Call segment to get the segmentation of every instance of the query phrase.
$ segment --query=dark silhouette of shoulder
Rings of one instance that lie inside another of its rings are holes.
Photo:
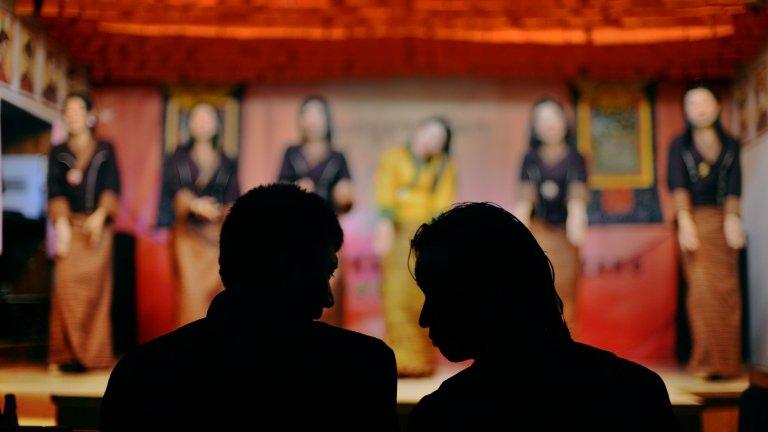
[[[369,430],[394,430],[394,411],[389,416],[387,408],[393,406],[396,396],[396,377],[394,356],[390,348],[377,339],[317,322],[276,334],[263,333],[239,334],[206,318],[192,323],[139,347],[122,358],[113,371],[103,405],[104,430],[143,430],[159,428],[198,428],[204,425],[212,430],[223,428],[263,427],[272,430],[295,430],[299,428],[311,428],[315,430],[355,430],[363,424]]]
[[[574,342],[569,349],[552,354],[553,358],[540,358],[534,363],[512,360],[508,362],[487,364],[477,363],[445,381],[437,391],[424,397],[414,408],[409,419],[408,431],[496,430],[515,426],[522,428],[536,426],[529,430],[679,431],[664,383],[656,373],[636,363],[620,358],[609,352]]]

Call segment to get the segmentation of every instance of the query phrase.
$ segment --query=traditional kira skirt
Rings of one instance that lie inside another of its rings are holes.
[[[106,226],[99,243],[92,246],[82,227],[87,215],[76,214],[72,218],[72,235],[69,253],[65,257],[56,259],[55,263],[50,320],[49,361],[54,364],[61,364],[77,362],[88,368],[108,368],[114,363],[112,339],[111,311],[113,290],[113,233],[110,226]]]
[[[173,231],[174,248],[178,278],[178,324],[181,326],[204,317],[214,296],[223,290],[223,285],[220,278],[218,261],[219,249],[219,239],[221,224],[215,223],[204,223],[198,224],[183,222],[176,224]]]
[[[419,326],[419,317],[424,301],[424,296],[410,273],[408,260],[410,249],[410,241],[421,223],[396,223],[394,243],[391,252],[383,259],[382,280],[382,299],[387,343],[394,350],[399,376],[423,376],[431,374],[434,370],[435,350],[428,336],[428,331]]]
[[[686,302],[692,339],[692,354],[689,366],[690,370],[697,375],[731,377],[741,374],[741,299],[738,268],[738,252],[727,245],[723,231],[724,213],[722,208],[714,206],[696,206],[691,213],[697,229],[700,243],[699,250],[683,254],[684,271],[688,288]]]
[[[575,323],[576,291],[581,265],[579,249],[568,240],[564,226],[551,224],[533,219],[531,225],[531,230],[540,245],[551,261],[554,269],[555,277],[555,288],[563,303],[564,315],[565,320],[572,334],[576,331]]]

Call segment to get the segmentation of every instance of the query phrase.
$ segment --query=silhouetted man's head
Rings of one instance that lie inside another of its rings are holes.
[[[571,339],[562,316],[562,303],[555,290],[551,263],[529,230],[509,212],[493,204],[485,203],[471,203],[457,206],[420,228],[412,241],[412,250],[415,256],[415,277],[426,298],[420,318],[420,325],[428,329],[433,342],[450,361],[458,361],[481,357],[486,353],[507,349],[513,345],[522,346],[527,349],[563,343]]]
[[[273,310],[276,315],[288,318],[316,318],[320,316],[323,308],[333,306],[333,299],[330,293],[329,280],[338,265],[337,253],[343,243],[343,233],[333,209],[318,195],[306,192],[293,185],[283,184],[273,184],[252,189],[237,200],[225,220],[221,232],[219,264],[221,276],[226,289],[236,293],[246,299],[258,299],[266,314]]]

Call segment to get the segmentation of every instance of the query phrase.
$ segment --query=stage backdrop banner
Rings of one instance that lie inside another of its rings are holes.
[[[350,214],[341,217],[345,233],[344,250],[348,323],[351,328],[382,337],[383,327],[379,310],[379,263],[371,248],[371,237],[378,213],[373,202],[375,174],[381,153],[389,147],[404,145],[409,135],[423,119],[436,115],[446,116],[453,129],[453,154],[458,170],[458,201],[493,201],[511,210],[517,197],[520,164],[527,149],[529,111],[534,101],[543,95],[551,94],[567,102],[569,89],[562,83],[500,83],[476,81],[401,81],[382,83],[330,84],[310,87],[298,86],[251,86],[246,90],[243,100],[243,131],[240,158],[241,183],[244,189],[276,180],[285,147],[298,141],[297,119],[300,102],[308,94],[322,94],[329,100],[334,118],[335,146],[346,154],[356,193],[355,205]]]
[[[240,179],[243,190],[275,181],[285,148],[298,140],[297,117],[300,102],[307,94],[324,94],[330,101],[335,120],[336,146],[347,154],[357,193],[354,210],[341,218],[345,231],[344,253],[347,265],[347,324],[351,328],[381,337],[383,329],[379,312],[379,264],[369,245],[377,212],[372,203],[374,175],[380,153],[392,145],[402,145],[421,118],[442,113],[453,123],[459,186],[458,201],[494,201],[511,210],[517,197],[520,161],[527,150],[528,122],[532,102],[549,93],[571,105],[566,84],[553,82],[424,81],[398,81],[298,86],[249,86],[243,94],[241,144],[239,155]],[[119,226],[137,235],[137,281],[140,340],[146,340],[173,328],[173,278],[167,232],[153,230],[157,216],[163,142],[163,96],[160,90],[140,87],[99,88],[100,104],[110,108],[109,138],[115,141],[125,185]],[[676,261],[670,257],[640,265],[640,274],[628,273],[649,290],[648,301],[636,302],[634,294],[623,296],[603,287],[616,283],[617,289],[628,281],[587,274],[580,288],[586,297],[583,336],[595,341],[600,333],[622,355],[659,359],[668,355],[668,333],[661,332],[658,341],[649,340],[650,334],[643,323],[631,320],[642,310],[650,323],[666,323],[675,317],[669,313],[668,296],[676,293]],[[673,136],[682,129],[681,85],[659,85],[654,115],[656,121],[655,136],[658,145],[656,173],[659,183],[664,182],[667,147]],[[586,264],[615,261],[592,258],[591,251],[612,247],[615,240],[605,240],[592,226],[585,251]],[[611,236],[636,232],[639,225],[612,225]],[[660,189],[665,215],[670,215],[666,190]],[[643,346],[657,349],[632,350],[628,345],[638,339]],[[594,305],[609,305],[613,311],[610,317]],[[624,346],[617,342],[624,333],[632,335]],[[615,327],[616,323],[639,328],[629,331]],[[646,282],[653,274],[659,275],[651,285]]]
[[[383,334],[378,304],[379,262],[370,249],[370,239],[377,212],[372,203],[374,177],[380,153],[390,146],[404,144],[408,134],[422,118],[437,114],[445,115],[454,127],[454,153],[458,174],[458,201],[494,201],[511,210],[517,197],[521,159],[528,148],[528,123],[531,105],[540,97],[551,93],[573,107],[566,84],[529,82],[515,83],[407,81],[393,83],[343,84],[310,87],[292,86],[266,87],[254,86],[247,88],[243,103],[243,134],[240,164],[244,188],[275,180],[284,148],[297,139],[296,122],[299,103],[306,94],[319,93],[329,98],[335,119],[336,145],[348,155],[356,190],[356,207],[342,221],[345,231],[344,253],[347,264],[347,323],[354,329],[378,336]],[[622,267],[622,272],[589,272],[580,286],[585,301],[582,313],[586,321],[578,333],[588,340],[638,360],[646,359],[670,361],[674,359],[675,305],[677,285],[677,270],[670,228],[660,224],[634,225],[612,225],[606,233],[598,227],[591,228],[584,258],[588,268],[613,267],[622,260],[594,254],[602,250],[641,255],[639,269],[634,262]],[[649,130],[659,142],[659,155],[666,154],[667,145],[682,126],[680,103],[681,85],[668,85],[659,87],[660,115],[643,121],[658,120],[659,128]],[[643,250],[627,251],[621,236],[638,232],[644,242],[660,243],[654,254],[642,256]],[[654,159],[649,166],[652,192],[657,192],[654,182],[658,161]],[[655,201],[655,220],[661,220],[658,195]]]
[[[577,326],[575,333],[578,340],[605,349],[632,360],[659,363],[669,363],[675,359],[677,292],[678,273],[677,268],[678,256],[674,228],[658,224],[635,224],[630,227],[618,225],[591,226],[587,242],[583,249],[584,268],[577,295]]]
[[[604,83],[582,82],[574,87],[577,100],[577,125],[578,147],[588,162],[589,184],[592,191],[592,199],[589,206],[589,218],[591,224],[622,223],[644,223],[661,222],[662,215],[655,177],[654,140],[652,102],[653,89],[641,81]]]

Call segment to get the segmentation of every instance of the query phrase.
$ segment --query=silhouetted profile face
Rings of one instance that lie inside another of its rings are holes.
[[[63,111],[63,120],[68,133],[71,135],[78,135],[89,130],[89,126],[88,119],[91,114],[90,111],[90,102],[78,95],[69,95],[65,101]]]
[[[567,122],[562,108],[555,101],[544,101],[535,106],[532,113],[532,119],[533,131],[541,142],[545,144],[556,144],[561,142],[565,139],[567,131]]]
[[[510,213],[495,205],[487,203],[470,203],[455,207],[419,229],[412,242],[412,250],[415,256],[415,279],[426,296],[419,322],[422,327],[429,329],[429,335],[435,345],[451,361],[475,359],[501,351],[516,343],[530,347],[555,344],[571,339],[562,317],[562,304],[555,291],[550,262],[528,229]]]
[[[192,138],[196,141],[202,142],[211,140],[216,134],[218,130],[218,118],[215,110],[212,105],[205,103],[200,103],[195,106],[190,113],[189,122],[189,131]]]
[[[328,126],[329,120],[326,114],[326,109],[321,101],[317,99],[309,99],[302,107],[299,119],[299,126],[305,139],[309,141],[321,141],[325,140],[328,132]]]
[[[421,159],[428,159],[443,152],[448,138],[448,132],[443,124],[436,120],[430,120],[421,124],[415,131],[411,139],[411,147],[414,154]]]
[[[291,184],[276,184],[252,189],[237,200],[230,211],[222,227],[219,258],[220,272],[226,289],[238,294],[246,301],[260,302],[258,313],[284,320],[311,319],[320,317],[323,308],[333,306],[329,282],[338,264],[337,253],[342,244],[343,234],[333,209],[318,195],[306,192]]]
[[[426,247],[420,254],[421,277],[417,279],[420,287],[426,296],[419,319],[420,326],[429,329],[429,337],[433,343],[447,359],[457,362],[476,357],[482,350],[482,340],[478,339],[477,335],[482,333],[484,325],[482,318],[477,313],[481,305],[475,303],[476,298],[459,295],[461,291],[468,288],[460,286],[466,282],[449,278],[445,272],[450,272],[450,262],[444,252],[434,247]],[[424,271],[432,275],[423,275]]]
[[[687,119],[693,127],[700,128],[705,128],[714,125],[718,118],[720,111],[720,106],[714,94],[709,89],[701,87],[697,87],[686,92],[684,99],[684,108]]]

